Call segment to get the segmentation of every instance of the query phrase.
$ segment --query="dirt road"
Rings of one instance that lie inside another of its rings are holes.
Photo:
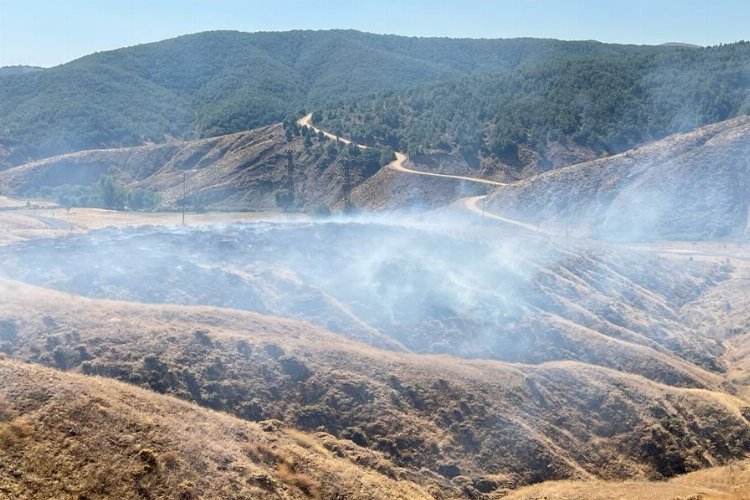
[[[478,205],[481,201],[485,199],[486,195],[482,196],[475,196],[462,199],[464,207],[470,211],[486,218],[499,221],[519,227],[534,232],[541,232],[537,226],[525,223],[497,215],[488,212]]]
[[[305,116],[297,120],[297,124],[301,126],[306,126],[310,128],[317,133],[318,132],[322,132],[328,139],[336,140],[348,145],[353,142],[342,137],[337,136],[326,131],[320,129],[316,127],[312,124],[312,113],[310,113]],[[357,147],[362,150],[369,149],[369,147],[364,145],[354,143]]]
[[[474,177],[446,174],[428,172],[411,169],[403,166],[407,159],[406,155],[399,152],[395,152],[396,159],[384,167],[394,170],[406,173],[433,177],[446,178],[483,184],[487,185],[504,186],[509,184],[496,181]],[[328,138],[340,141],[347,145],[352,143],[352,141],[331,134],[312,125],[312,112],[296,121],[301,126],[306,126],[317,132],[321,132]],[[369,147],[364,145],[354,143],[359,149],[369,149]]]

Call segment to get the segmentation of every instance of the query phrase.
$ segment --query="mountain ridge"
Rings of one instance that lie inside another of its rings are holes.
[[[58,66],[29,74],[0,77],[0,150],[5,149],[0,161],[7,166],[41,157],[88,148],[137,145],[147,141],[163,141],[167,135],[183,138],[218,135],[244,130],[279,121],[303,107],[318,107],[352,97],[402,89],[431,82],[445,81],[475,73],[507,72],[524,65],[552,60],[588,57],[594,54],[616,55],[630,52],[647,53],[677,49],[529,39],[470,40],[428,39],[369,34],[353,31],[335,30],[267,33],[249,33],[222,31],[200,33],[88,55]]]

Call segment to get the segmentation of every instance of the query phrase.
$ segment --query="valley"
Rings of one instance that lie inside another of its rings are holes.
[[[51,69],[12,68],[1,73],[0,136],[0,498],[168,498],[571,499],[598,498],[743,499],[750,485],[750,121],[731,62],[745,63],[746,42],[719,47],[639,46],[527,39],[489,40],[422,39],[338,31],[265,33],[211,32],[97,54]],[[688,117],[678,115],[672,99],[696,84],[722,83],[722,98]],[[68,128],[34,113],[57,109],[59,92],[69,93],[65,112],[84,117]],[[86,98],[100,94],[111,111],[89,121]],[[569,107],[560,105],[585,71],[591,78]],[[110,72],[129,76],[108,93],[97,82],[110,81]],[[670,87],[674,69],[696,79]],[[650,105],[671,119],[669,124],[641,111]],[[586,111],[564,122],[592,94]],[[406,66],[412,70],[390,82],[387,76]],[[40,140],[27,140],[35,123]],[[622,111],[635,102],[639,113]]]

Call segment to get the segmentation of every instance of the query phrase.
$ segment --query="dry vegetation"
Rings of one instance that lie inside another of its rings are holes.
[[[281,123],[238,133],[199,140],[124,148],[82,151],[39,160],[0,172],[0,192],[19,198],[37,195],[42,187],[52,188],[62,185],[94,185],[102,175],[109,174],[122,186],[130,190],[145,189],[160,194],[162,207],[175,208],[183,193],[183,173],[186,177],[188,206],[194,206],[198,200],[207,209],[229,211],[267,211],[277,209],[275,195],[278,190],[289,188],[286,152],[292,152],[295,166],[295,207],[301,211],[310,211],[323,207],[334,208],[341,201],[344,181],[342,164],[351,160],[350,183],[355,186],[363,182],[380,168],[378,154],[373,158],[349,157],[346,146],[335,141],[314,138],[306,144],[301,135],[287,139]]]
[[[405,499],[429,498],[428,492],[403,478],[404,471],[390,466],[388,477],[371,466],[380,460],[380,456],[324,434],[312,436],[286,430],[279,421],[251,423],[107,379],[69,374],[6,360],[0,361],[0,498],[26,499],[169,498],[184,500],[202,498],[335,498]]]
[[[50,238],[68,236],[92,230],[110,227],[128,227],[148,225],[177,226],[181,224],[181,212],[131,212],[107,210],[94,208],[74,208],[69,211],[58,208],[41,207],[26,209],[24,204],[24,208],[0,211],[0,245],[40,238]],[[187,212],[186,223],[193,226],[278,219],[282,217],[290,219],[278,212],[217,212],[197,213]],[[305,217],[295,216],[297,220]],[[21,200],[12,200],[20,204]]]
[[[665,481],[656,482],[634,481],[617,482],[595,481],[562,481],[545,483],[520,489],[503,498],[510,500],[618,500],[625,498],[644,500],[750,500],[750,462],[742,461],[728,466],[720,467],[694,472]]]
[[[383,453],[383,457],[371,465],[391,478],[400,466],[425,475],[414,479],[426,487],[430,485],[449,497],[456,488],[471,496],[505,490],[548,479],[581,478],[660,478],[741,458],[750,448],[747,402],[724,392],[670,387],[616,371],[575,363],[549,363],[533,366],[378,351],[303,323],[226,310],[172,306],[150,306],[84,299],[16,283],[4,281],[3,349],[14,357],[67,370],[114,378],[252,420],[277,419],[310,431],[322,431]],[[293,433],[286,435],[299,446],[313,451],[319,448],[308,436]]]
[[[564,244],[546,234],[521,239],[517,250],[546,248],[549,252],[528,270],[511,269],[499,282],[523,275],[513,297],[522,303],[504,320],[510,327],[489,326],[493,341],[484,351],[463,351],[464,359],[434,353],[459,351],[449,343],[487,327],[440,306],[410,325],[393,322],[368,295],[340,301],[280,257],[299,240],[290,232],[236,246],[241,255],[251,248],[257,261],[237,261],[220,269],[235,283],[250,283],[247,289],[230,288],[223,303],[213,267],[194,296],[179,273],[152,272],[188,263],[206,268],[201,258],[182,261],[165,245],[168,265],[126,271],[143,296],[105,274],[65,274],[82,254],[65,257],[64,248],[76,238],[12,245],[19,241],[102,228],[177,223],[177,214],[130,214],[90,209],[26,209],[16,200],[1,199],[0,219],[3,271],[62,292],[0,278],[0,351],[12,359],[0,360],[0,498],[422,498],[676,498],[693,499],[748,498],[750,438],[750,258],[745,248],[724,241],[696,244],[662,243],[646,245]],[[180,164],[206,161],[205,186],[241,179],[241,159],[254,162],[280,178],[283,164],[279,142],[250,133],[193,143],[119,150],[107,160],[127,162],[168,155],[171,164],[150,174],[174,195]],[[447,199],[464,194],[460,186],[383,170],[354,190],[353,197],[364,205],[387,209],[384,200]],[[742,119],[669,140],[671,154],[646,148],[635,159],[665,160],[694,167],[721,147],[746,148],[746,120]],[[509,199],[585,176],[568,216],[589,201],[601,209],[600,196],[613,189],[602,177],[588,178],[591,167],[630,178],[634,158],[626,155],[549,174],[504,191]],[[427,234],[410,227],[407,247],[449,241],[452,250],[487,249],[492,228],[465,226],[459,234]],[[318,254],[330,256],[323,274],[339,274],[350,250],[335,248],[327,233],[303,227],[307,264]],[[109,153],[88,152],[26,166],[40,176],[69,164],[85,170]],[[140,304],[158,286],[162,302],[211,304],[250,310],[259,303],[266,314],[309,319],[302,321],[202,305]],[[265,214],[204,214],[189,217],[193,225],[257,219]],[[195,231],[194,247],[230,252],[225,236]],[[423,267],[391,266],[401,283],[425,276]],[[44,266],[25,268],[18,262],[41,247]],[[712,237],[720,228],[705,225],[705,213],[680,229],[706,227]],[[747,221],[738,216],[724,230],[741,235]],[[320,179],[339,180],[335,164],[327,164]],[[112,248],[137,234],[113,231]],[[709,188],[710,196],[726,196],[726,181]],[[157,237],[141,241],[145,248],[165,243]],[[17,171],[5,175],[3,182],[22,182]],[[241,200],[227,190],[220,200]],[[99,291],[83,299],[94,281]],[[333,200],[336,183],[324,194]],[[241,193],[261,188],[244,184]],[[558,232],[568,223],[554,220]],[[57,259],[44,258],[51,247]]]
[[[748,201],[746,179],[750,170],[747,158],[750,153],[750,118],[744,116],[701,128],[686,134],[677,134],[639,149],[549,172],[494,191],[488,201],[488,208],[509,217],[540,224],[547,230],[594,236],[599,238],[630,241],[672,239],[678,240],[727,238],[747,236],[748,221]]]
[[[731,262],[674,262],[641,253],[600,246],[581,247],[538,238],[506,238],[507,233],[478,234],[463,227],[465,234],[450,234],[456,226],[392,226],[387,223],[332,222],[308,224],[266,224],[195,230],[146,228],[104,231],[62,240],[50,240],[0,249],[6,274],[16,279],[85,296],[156,303],[205,304],[308,320],[325,329],[374,346],[423,353],[446,353],[524,363],[573,360],[621,370],[677,386],[716,388],[721,385],[723,347],[715,338],[693,335],[693,325],[683,320],[680,308],[731,275]],[[485,241],[488,236],[509,245],[497,246]],[[376,252],[369,246],[373,237],[381,242]],[[517,256],[522,247],[535,249]],[[400,286],[392,286],[397,276]]]

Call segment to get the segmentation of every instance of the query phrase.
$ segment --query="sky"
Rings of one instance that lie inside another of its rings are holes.
[[[308,29],[350,28],[368,32],[416,36],[437,36],[483,38],[535,37],[640,44],[658,44],[668,42],[682,42],[700,45],[712,45],[750,39],[750,0],[408,0],[70,0],[0,0],[0,66],[22,64],[48,67],[66,62],[93,52],[150,42],[201,31],[225,29],[251,32]]]

